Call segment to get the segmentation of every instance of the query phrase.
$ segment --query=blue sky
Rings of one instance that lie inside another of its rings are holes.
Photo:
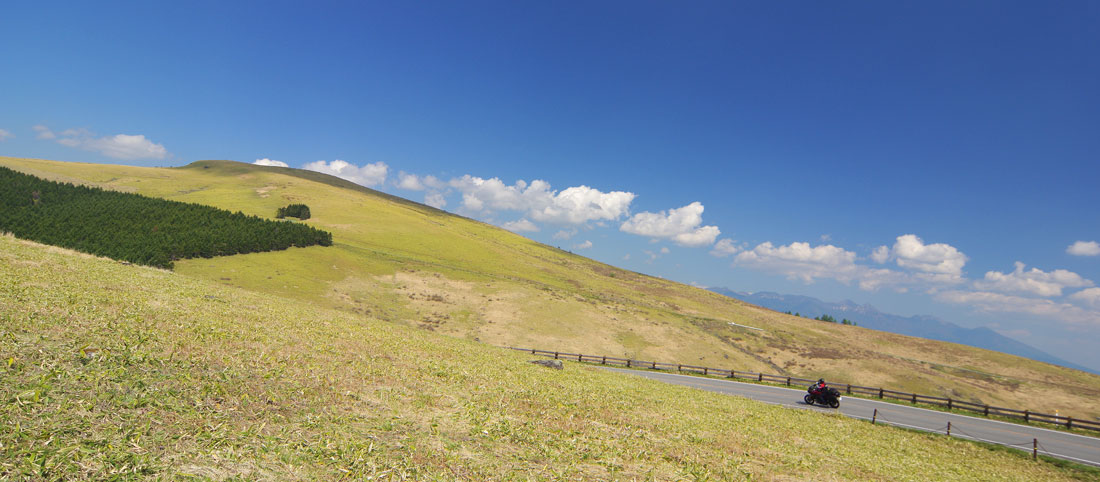
[[[1100,369],[1100,193],[1100,5],[1095,2],[852,2],[828,3],[696,2],[689,7],[668,2],[262,2],[58,2],[6,2],[0,23],[0,155],[141,165],[182,165],[199,159],[265,160],[334,173],[369,186],[513,229],[525,236],[622,267],[696,285],[811,295],[831,301],[849,299],[900,314],[932,314],[965,326],[985,325],[1074,362]]]

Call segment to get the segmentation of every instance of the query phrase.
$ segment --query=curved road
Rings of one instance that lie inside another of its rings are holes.
[[[932,432],[945,433],[949,422],[951,423],[951,436],[1000,444],[1031,452],[1034,440],[1038,441],[1039,453],[1094,466],[1100,466],[1100,438],[1079,435],[1035,426],[1015,424],[854,397],[845,397],[836,411],[849,417],[870,420],[878,409],[877,422]],[[834,409],[803,403],[804,388],[796,389],[709,378],[657,371],[648,371],[601,367],[607,370],[644,377],[705,390],[744,397],[792,408],[834,412]]]

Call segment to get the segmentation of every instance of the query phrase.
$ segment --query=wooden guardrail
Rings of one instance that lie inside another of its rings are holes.
[[[953,399],[892,390],[884,388],[835,383],[831,385],[849,395],[859,395],[940,406],[952,410],[963,410],[990,416],[990,415],[1021,419],[1026,423],[1039,422],[1074,428],[1100,431],[1100,422],[1076,419],[1069,417],[1035,412],[1028,410],[1018,410]],[[552,357],[556,359],[653,370],[675,370],[681,372],[690,372],[708,376],[717,376],[736,379],[746,379],[764,382],[784,384],[788,386],[810,384],[816,380],[788,376],[727,369],[604,356],[511,347],[504,347],[514,350],[521,351],[540,356]]]

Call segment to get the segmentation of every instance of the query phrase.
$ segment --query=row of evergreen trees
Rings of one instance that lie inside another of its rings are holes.
[[[219,256],[286,249],[291,246],[332,245],[332,234],[301,223],[275,221],[201,205],[160,199],[84,186],[48,181],[0,166],[0,230],[22,238],[139,264],[170,268],[176,259]]]

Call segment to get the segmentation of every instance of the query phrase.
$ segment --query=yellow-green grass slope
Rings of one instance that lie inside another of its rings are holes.
[[[203,161],[181,168],[155,168],[73,163],[0,157],[0,165],[53,179],[85,183],[271,217],[280,206],[305,202],[314,214],[308,223],[332,232],[336,246],[177,262],[178,273],[287,297],[372,318],[404,323],[441,333],[488,343],[777,373],[895,389],[1090,419],[1100,416],[1100,376],[984,350],[788,316],[696,288],[616,268],[528,240],[513,233],[314,172],[221,161]],[[727,322],[763,328],[762,332],[735,327]]]
[[[1096,474],[1030,460],[1025,453],[990,449],[962,441],[688,389],[572,364],[560,372],[530,364],[523,354],[405,326],[146,267],[133,266],[0,235],[0,480],[130,480],[203,478],[217,480],[708,480],[926,480],[935,479],[1062,480],[1085,479]]]

